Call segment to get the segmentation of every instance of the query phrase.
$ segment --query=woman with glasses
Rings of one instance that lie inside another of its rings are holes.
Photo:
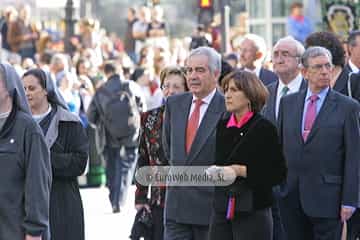
[[[162,146],[162,130],[164,111],[165,110],[164,105],[160,107],[147,112],[143,113],[141,117],[141,131],[139,151],[138,168],[149,166],[164,166],[168,165],[168,161],[165,158]],[[149,187],[136,183],[135,207],[138,211],[145,207],[152,215],[153,226],[151,239],[156,240],[163,240],[163,214],[165,195],[165,187],[150,187],[151,195],[150,199],[147,198]],[[185,74],[181,68],[177,67],[165,67],[160,74],[161,87],[165,98],[175,94],[183,93],[188,90],[186,82]]]

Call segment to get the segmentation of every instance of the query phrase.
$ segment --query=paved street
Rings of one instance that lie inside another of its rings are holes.
[[[111,210],[111,206],[108,200],[108,190],[104,187],[99,188],[81,189],[81,194],[84,206],[85,216],[85,222],[86,240],[124,240],[129,239],[132,224],[135,216],[134,201],[134,194],[135,188],[133,185],[129,192],[126,206],[122,208],[120,213],[114,215]]]

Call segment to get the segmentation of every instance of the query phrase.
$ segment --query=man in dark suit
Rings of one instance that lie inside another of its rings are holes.
[[[281,192],[280,209],[287,237],[292,240],[314,239],[331,240],[340,239],[342,223],[350,218],[359,203],[359,196],[358,192],[359,184],[358,174],[359,170],[360,141],[359,124],[359,104],[351,99],[340,94],[330,88],[330,83],[332,67],[332,57],[330,52],[322,47],[309,47],[302,56],[302,74],[308,82],[308,88],[299,92],[286,96],[281,100],[279,114],[279,133],[281,141],[288,164],[288,175],[286,185],[282,185]]]
[[[215,160],[215,136],[217,123],[225,110],[224,97],[216,90],[217,82],[221,68],[221,57],[214,49],[207,47],[201,47],[192,50],[186,62],[187,82],[190,92],[169,97],[166,102],[164,123],[163,130],[163,146],[165,154],[171,166],[208,166],[214,164]],[[213,187],[200,187],[195,185],[186,187],[173,187],[169,186],[166,193],[165,208],[165,227],[164,240],[203,240],[207,239],[213,193]]]
[[[360,102],[360,31],[358,30],[350,33],[348,39],[348,47],[349,59],[348,64],[345,65],[341,73],[334,86],[334,89],[348,96],[350,96]]]
[[[288,94],[294,93],[306,87],[306,83],[303,78],[301,74],[301,69],[300,65],[301,57],[305,50],[303,46],[300,42],[289,36],[284,38],[279,39],[277,43],[274,46],[272,55],[272,59],[274,71],[277,75],[280,80],[267,86],[270,94],[269,95],[266,105],[262,111],[263,115],[275,125],[277,124],[277,119],[280,101],[282,97]]]
[[[257,75],[264,85],[268,85],[272,83],[277,81],[277,76],[272,72],[262,67],[261,65],[266,56],[266,47],[265,40],[261,37],[257,35],[253,34],[247,34],[240,43],[238,47],[236,47],[239,52],[241,68],[247,71],[252,72]]]
[[[272,122],[276,127],[280,99],[284,96],[288,94],[297,92],[301,89],[306,88],[306,83],[300,72],[300,59],[304,51],[305,51],[303,45],[292,37],[286,37],[281,39],[274,45],[272,56],[273,68],[279,79],[279,81],[274,82],[267,86],[269,91],[269,97],[262,111],[263,116]],[[278,204],[279,196],[279,186],[273,188],[274,202],[272,209],[273,223],[273,240],[284,240],[285,235]]]

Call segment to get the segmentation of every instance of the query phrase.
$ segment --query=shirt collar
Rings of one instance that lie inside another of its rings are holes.
[[[289,89],[289,93],[293,93],[298,91],[300,88],[302,81],[303,78],[301,74],[300,73],[287,85],[286,85]],[[279,83],[279,87],[280,91],[282,90],[285,85],[280,79]]]
[[[244,68],[244,70],[255,74],[255,75],[259,77],[261,69],[261,66],[256,66],[255,69],[252,70],[247,68]]]
[[[323,89],[317,94],[316,95],[320,98],[318,99],[322,101],[326,96],[329,90],[329,87],[327,87]],[[308,101],[312,95],[313,95],[315,94],[311,92],[310,88],[308,88],[305,100]]]
[[[244,125],[251,119],[254,114],[254,113],[250,111],[243,115],[239,122],[237,122],[236,118],[234,113],[232,113],[230,118],[226,126],[228,128],[233,127],[240,128]]]
[[[352,72],[357,73],[358,73],[360,69],[350,60],[349,59],[349,63],[348,61],[350,67],[352,71]]]
[[[211,92],[210,93],[210,94],[205,97],[202,99],[200,99],[204,102],[202,103],[205,104],[209,105],[216,92],[216,88]],[[198,98],[193,95],[192,102],[195,102]]]

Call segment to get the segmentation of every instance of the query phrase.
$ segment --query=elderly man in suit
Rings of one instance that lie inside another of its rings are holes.
[[[217,123],[225,110],[224,98],[216,88],[221,68],[221,57],[214,49],[207,47],[200,47],[191,51],[189,56],[186,61],[186,66],[187,82],[190,92],[169,97],[167,100],[165,108],[165,117],[163,131],[163,142],[165,155],[169,160],[170,165],[175,166],[203,166],[215,164],[215,132]],[[187,187],[168,187],[167,190],[165,204],[165,227],[164,240],[203,240],[207,239],[211,208],[211,203],[214,189],[210,187],[189,186]]]
[[[288,165],[288,176],[286,184],[282,186],[281,191],[280,209],[288,239],[294,240],[313,239],[331,240],[340,239],[342,223],[350,218],[359,202],[359,195],[357,190],[359,186],[359,179],[358,175],[359,169],[360,142],[359,123],[359,104],[351,99],[338,93],[330,88],[330,83],[332,67],[332,57],[330,52],[322,47],[309,47],[302,56],[302,74],[308,82],[308,88],[299,92],[286,96],[281,100],[279,114],[279,133]]]
[[[240,62],[242,69],[253,73],[262,81],[264,85],[268,85],[272,83],[277,81],[277,76],[272,72],[262,67],[262,63],[266,56],[266,47],[265,40],[261,37],[257,35],[253,34],[246,34],[240,42],[238,46],[235,46],[239,54],[240,58]]]
[[[305,50],[302,44],[291,36],[280,38],[273,48],[272,59],[274,71],[277,74],[279,81],[274,82],[267,86],[269,91],[269,97],[262,111],[263,116],[269,120],[275,125],[277,125],[277,121],[280,99],[284,96],[288,94],[297,92],[301,89],[306,88],[306,83],[301,74],[300,59]],[[279,186],[273,188],[274,200],[272,209],[273,221],[273,240],[284,240],[285,235],[278,204],[279,194]]]

